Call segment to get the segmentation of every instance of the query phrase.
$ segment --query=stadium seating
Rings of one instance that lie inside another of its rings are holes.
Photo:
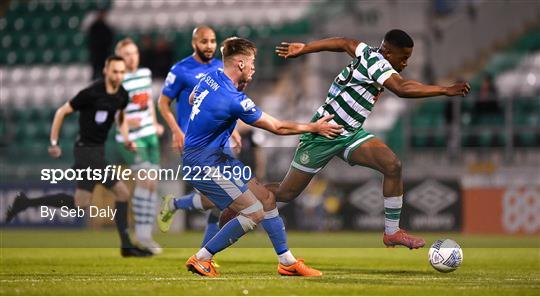
[[[272,58],[275,42],[280,39],[309,33],[311,29],[309,20],[304,17],[310,6],[308,1],[296,6],[283,1],[245,2],[225,1],[200,1],[114,1],[107,0],[85,1],[11,0],[5,15],[0,18],[0,75],[2,79],[2,91],[0,95],[2,106],[0,129],[2,140],[0,147],[3,152],[1,158],[7,169],[13,168],[21,176],[29,173],[22,164],[33,164],[50,161],[46,151],[50,126],[55,109],[87,85],[91,77],[91,69],[87,62],[89,56],[86,44],[86,34],[83,29],[90,13],[101,8],[110,8],[109,20],[116,32],[116,40],[129,36],[138,42],[145,33],[155,39],[159,36],[165,36],[172,46],[177,60],[193,52],[190,45],[192,28],[202,20],[215,27],[218,40],[235,35],[252,39],[260,45],[259,57],[268,57],[258,62],[276,65],[284,63],[281,59]],[[66,152],[61,161],[68,165],[72,159],[70,146],[77,133],[77,115],[66,118],[62,131],[60,142]],[[218,17],[206,19],[224,10],[235,11],[232,4],[239,5],[252,12],[239,19],[243,24],[236,24],[234,18]],[[202,6],[210,8],[203,14],[194,12]],[[158,93],[161,82],[157,82],[153,90]],[[138,21],[143,14],[148,21]],[[115,151],[110,146],[108,151]]]
[[[506,49],[494,55],[482,70],[471,80],[472,90],[471,95],[461,102],[461,142],[463,147],[503,147],[509,139],[505,139],[504,130],[505,120],[504,113],[497,115],[474,115],[473,110],[475,94],[479,89],[482,77],[487,74],[491,74],[495,79],[495,86],[499,94],[501,107],[507,108],[508,101],[512,100],[512,123],[514,128],[513,142],[516,147],[531,147],[540,145],[540,135],[537,128],[540,124],[540,27],[527,33]],[[446,148],[448,136],[445,118],[446,100],[426,100],[415,108],[411,114],[411,128],[413,132],[409,141],[414,148]],[[399,122],[392,129],[401,131],[402,127]],[[397,143],[395,139],[390,139],[389,143]],[[395,138],[397,133],[388,133]]]

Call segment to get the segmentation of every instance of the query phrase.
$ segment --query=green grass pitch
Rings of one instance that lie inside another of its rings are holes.
[[[238,242],[236,246],[218,255],[221,277],[210,279],[191,274],[183,266],[187,258],[197,250],[197,244],[202,235],[198,233],[159,235],[157,239],[164,244],[165,250],[162,255],[145,259],[122,259],[116,246],[118,241],[114,231],[66,231],[1,229],[0,268],[0,295],[292,295],[538,295],[540,291],[540,243],[537,237],[521,237],[465,236],[457,234],[424,234],[429,244],[439,238],[453,238],[464,247],[464,263],[456,272],[445,274],[434,271],[427,261],[427,248],[412,251],[405,248],[386,249],[381,247],[381,234],[367,233],[289,233],[289,240],[292,251],[298,257],[305,258],[307,263],[323,271],[325,275],[319,278],[280,277],[277,273],[277,259],[262,231],[247,235]]]

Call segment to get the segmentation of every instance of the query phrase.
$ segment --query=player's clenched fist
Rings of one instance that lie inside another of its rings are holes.
[[[469,92],[471,87],[470,86],[468,83],[457,83],[449,87],[447,87],[445,94],[447,96],[466,96]]]
[[[57,145],[50,145],[48,148],[48,152],[51,157],[54,158],[58,158],[60,157],[62,153],[61,148]]]

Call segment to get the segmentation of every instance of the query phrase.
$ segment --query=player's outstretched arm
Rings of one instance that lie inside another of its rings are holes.
[[[55,158],[59,158],[61,155],[61,150],[58,145],[58,141],[60,132],[65,116],[72,113],[75,110],[71,106],[69,102],[67,102],[57,109],[55,113],[51,128],[50,135],[50,145],[48,151],[51,157]]]
[[[158,100],[158,106],[160,113],[165,120],[167,124],[173,135],[173,147],[179,148],[180,152],[183,148],[184,142],[184,134],[181,130],[177,123],[174,115],[171,110],[170,105],[172,101],[167,95],[161,94]]]
[[[447,96],[466,96],[470,90],[470,85],[467,83],[457,83],[449,87],[446,87],[434,85],[425,85],[419,82],[412,80],[407,80],[403,78],[398,74],[394,73],[389,78],[384,81],[384,87],[385,87],[400,97],[407,98],[418,98],[438,96],[446,95]]]
[[[339,135],[343,130],[343,126],[327,123],[335,116],[331,115],[328,115],[313,123],[300,123],[289,121],[285,121],[279,120],[265,113],[263,113],[261,117],[251,125],[268,131],[278,135],[290,135],[301,134],[307,132],[316,133],[328,138],[332,139]]]
[[[339,37],[334,37],[336,38],[331,38],[314,41],[306,44],[302,43],[294,43],[282,42],[280,45],[276,46],[276,53],[281,57],[286,58],[292,58],[311,53],[323,51],[340,52],[347,52],[351,57],[355,58],[355,52],[356,48],[360,42],[357,40]]]

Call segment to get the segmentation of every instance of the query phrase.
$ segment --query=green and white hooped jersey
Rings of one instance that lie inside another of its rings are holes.
[[[141,118],[140,126],[136,128],[130,128],[129,133],[129,139],[132,141],[142,137],[148,136],[156,133],[150,108],[150,104],[153,104],[152,90],[151,85],[152,84],[151,71],[147,68],[141,68],[131,73],[126,73],[122,85],[129,95],[129,102],[124,112],[126,119]],[[117,142],[123,142],[123,138],[118,128],[117,130],[116,137]]]
[[[355,51],[356,58],[336,77],[330,88],[325,102],[317,111],[315,119],[331,114],[335,117],[329,122],[345,126],[342,136],[349,136],[362,127],[364,122],[371,112],[373,107],[382,91],[384,81],[390,77],[393,73],[397,73],[386,59],[374,48],[370,47],[364,43],[360,43],[357,47]]]

